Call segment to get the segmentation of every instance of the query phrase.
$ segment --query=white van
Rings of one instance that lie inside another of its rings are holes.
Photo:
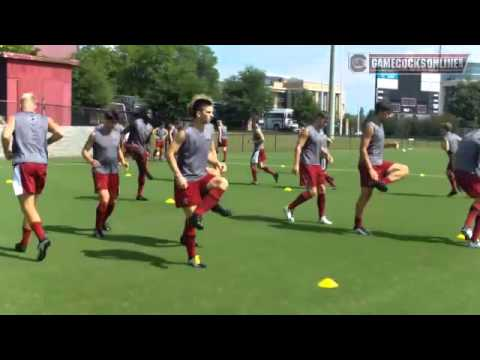
[[[274,109],[264,114],[263,121],[263,125],[261,120],[260,123],[264,129],[269,130],[279,131],[284,130],[297,132],[299,127],[297,122],[293,118],[294,110],[286,108],[282,109],[278,108],[279,109]]]

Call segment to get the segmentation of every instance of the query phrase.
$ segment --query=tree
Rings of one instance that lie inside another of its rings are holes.
[[[250,117],[253,113],[260,114],[271,109],[273,104],[273,96],[271,90],[265,85],[266,75],[264,71],[249,66],[239,73],[225,80],[222,85],[223,95],[223,101],[224,101],[231,121],[244,121]]]
[[[360,117],[360,122],[363,122],[365,119],[365,112],[363,107],[360,107],[359,115]]]
[[[147,46],[131,45],[121,45],[116,48],[120,61],[117,79],[118,89],[120,93],[137,96],[145,100],[149,106],[167,120],[185,117],[187,104],[195,94],[205,93],[211,96],[218,96],[218,81],[219,75],[216,67],[217,59],[209,47],[196,45],[151,45]]]
[[[473,122],[475,126],[480,124],[480,82],[460,82],[453,91],[452,95],[447,102],[447,111],[462,119],[464,127],[469,122]]]
[[[0,45],[0,52],[6,52],[21,53],[31,55],[37,55],[39,49],[35,48],[35,46],[33,45]]]
[[[94,46],[83,46],[75,56],[80,62],[80,66],[73,71],[73,101],[74,105],[78,105],[96,107],[103,107],[111,102],[115,92],[116,86],[116,78],[120,62],[117,54],[113,49],[103,46],[96,45]]]
[[[306,90],[302,90],[302,91],[295,93],[293,101],[294,117],[297,121],[304,124],[312,121],[318,109],[312,94]]]

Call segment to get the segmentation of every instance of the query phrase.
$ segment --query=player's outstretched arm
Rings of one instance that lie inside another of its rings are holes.
[[[15,126],[15,117],[13,116],[9,116],[3,132],[2,135],[2,144],[5,157],[7,160],[11,160],[13,157],[12,153],[10,150],[11,140],[12,142],[13,133]]]
[[[188,185],[186,180],[181,173],[178,167],[178,162],[177,164],[176,156],[180,148],[184,143],[186,138],[186,134],[184,130],[177,131],[177,134],[175,139],[171,144],[168,150],[167,157],[167,161],[171,170],[175,176],[175,180],[180,188],[186,189]]]
[[[61,128],[52,118],[48,118],[48,131],[53,135],[47,140],[47,144],[50,145],[62,139],[64,136],[61,130]]]
[[[299,171],[300,162],[300,158],[301,152],[307,141],[309,134],[307,129],[302,129],[299,133],[294,155],[294,161],[292,171],[294,174],[298,175]]]

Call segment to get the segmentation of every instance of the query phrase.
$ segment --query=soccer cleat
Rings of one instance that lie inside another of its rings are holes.
[[[251,185],[258,185],[258,182],[257,181],[253,181],[252,180]]]
[[[321,217],[319,221],[322,224],[331,225],[334,223],[332,222],[325,216],[324,216],[322,217]]]
[[[39,243],[37,248],[38,250],[38,252],[37,261],[41,262],[42,261],[46,258],[48,248],[51,246],[51,242],[49,239],[45,239]]]
[[[327,183],[329,184],[332,189],[332,190],[336,190],[337,189],[334,178],[330,176],[327,176],[326,179]]]
[[[102,230],[106,232],[110,232],[111,230],[111,228],[108,223],[105,223]]]
[[[463,227],[460,232],[460,233],[457,237],[458,239],[467,241],[471,241],[472,239],[473,233],[472,229],[464,227]]]
[[[374,181],[372,184],[376,189],[382,192],[387,192],[388,190],[388,188],[383,182],[379,181]]]
[[[21,243],[17,243],[14,248],[16,252],[25,253],[27,249],[27,246],[25,246]]]
[[[188,261],[188,265],[189,265],[197,269],[203,269],[207,268],[207,265],[201,262],[199,254],[193,258],[190,258]]]
[[[149,173],[147,173],[146,176],[148,180],[154,180],[155,178]]]
[[[447,196],[447,197],[451,197],[458,194],[458,192],[454,190],[452,190]]]
[[[202,216],[198,215],[199,214],[193,213],[189,220],[191,225],[195,227],[196,229],[200,230],[204,230],[203,220]]]
[[[293,212],[289,208],[288,206],[283,209],[285,216],[287,220],[290,224],[294,224],[295,222],[295,218],[294,220]]]
[[[471,248],[480,248],[480,242],[478,241],[471,241],[468,243],[468,247]]]
[[[278,183],[279,177],[279,173],[275,173],[273,176],[276,183]]]
[[[103,230],[99,229],[95,229],[93,236],[99,239],[103,239],[105,236],[103,232]]]
[[[148,201],[148,199],[141,195],[138,195],[136,198],[137,201]]]
[[[224,217],[230,217],[233,215],[231,210],[223,208],[221,205],[217,204],[213,209],[212,207],[212,212],[216,213]]]
[[[359,235],[365,236],[369,236],[370,234],[370,232],[366,229],[363,227],[356,227],[355,229],[354,227],[354,232],[358,234]]]

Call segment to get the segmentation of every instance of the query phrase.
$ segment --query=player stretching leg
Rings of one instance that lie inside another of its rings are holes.
[[[458,145],[462,138],[456,134],[452,132],[452,124],[447,122],[443,125],[442,129],[444,133],[444,138],[441,144],[442,149],[445,151],[448,157],[448,162],[446,171],[447,177],[450,183],[451,187],[451,192],[446,196],[450,197],[455,195],[458,193],[458,189],[453,169],[455,157],[458,147]]]
[[[361,140],[360,149],[360,155],[358,168],[360,173],[361,189],[361,193],[356,205],[354,228],[355,232],[360,235],[369,235],[370,233],[363,227],[363,213],[372,195],[373,188],[377,188],[379,191],[384,192],[388,191],[388,184],[401,180],[409,174],[409,170],[406,165],[390,162],[384,160],[384,148],[393,146],[397,148],[397,144],[385,144],[385,138],[383,124],[390,117],[392,113],[390,105],[382,102],[376,104],[375,111],[375,115],[364,123],[364,129]]]
[[[95,175],[96,190],[99,198],[99,203],[96,210],[96,222],[94,235],[98,238],[104,238],[104,233],[111,230],[107,222],[108,218],[112,215],[119,193],[119,170],[118,165],[119,161],[126,168],[128,168],[128,163],[126,162],[121,149],[121,132],[114,126],[119,122],[118,114],[113,111],[105,113],[105,119],[103,124],[95,128],[93,132],[89,137],[82,151],[82,155],[86,161],[90,164]],[[93,147],[93,158],[89,153]]]
[[[124,135],[129,134],[127,142],[125,145],[126,153],[136,161],[139,173],[138,178],[138,190],[136,199],[140,201],[149,201],[144,196],[144,189],[146,178],[152,180],[153,178],[148,169],[148,160],[149,154],[147,150],[147,146],[153,133],[153,128],[150,122],[151,115],[149,111],[142,110],[137,114],[138,118],[134,122],[124,130]]]
[[[475,248],[480,248],[479,235],[480,237],[480,130],[475,130],[466,134],[462,141],[459,143],[454,162],[454,174],[459,187],[475,201],[472,204],[461,232],[465,239],[470,241],[469,246]]]
[[[38,201],[46,184],[48,160],[48,146],[63,138],[60,127],[51,118],[35,113],[37,107],[35,96],[31,93],[24,93],[21,98],[21,112],[9,117],[2,137],[2,143],[6,160],[13,160],[14,171],[13,186],[15,194],[18,197],[21,209],[24,215],[22,241],[15,246],[15,250],[19,252],[26,252],[32,230],[39,240],[37,261],[43,261],[51,244],[42,225],[42,220],[37,209]],[[47,141],[47,132],[53,133]],[[12,151],[9,150],[12,143]]]
[[[258,123],[258,116],[254,115],[252,125],[253,137],[254,149],[252,154],[250,164],[251,162],[252,185],[258,185],[257,176],[257,168],[261,169],[267,173],[272,175],[276,183],[278,183],[279,175],[277,172],[275,172],[265,165],[267,158],[264,145],[265,141],[265,138],[261,129]]]
[[[333,223],[325,217],[326,194],[325,177],[326,174],[321,164],[321,157],[325,156],[331,164],[333,160],[327,148],[327,137],[321,130],[327,120],[327,115],[320,111],[315,118],[313,124],[307,127],[300,132],[295,152],[293,169],[293,173],[300,176],[302,186],[306,186],[306,191],[299,195],[294,201],[284,208],[284,212],[288,222],[293,224],[295,220],[293,214],[294,209],[305,202],[317,196],[317,203],[320,223],[330,225]]]
[[[196,268],[206,268],[205,264],[201,263],[196,256],[196,229],[202,230],[204,227],[202,223],[202,216],[218,204],[219,200],[228,187],[228,183],[225,178],[207,173],[208,164],[222,172],[224,168],[217,158],[216,154],[212,127],[208,126],[213,116],[213,101],[208,97],[201,95],[194,98],[189,106],[189,114],[192,118],[192,125],[185,129],[179,130],[174,141],[169,148],[168,157],[168,162],[175,177],[175,196],[176,206],[183,209],[186,219],[182,237],[187,249],[188,259],[188,264]]]

